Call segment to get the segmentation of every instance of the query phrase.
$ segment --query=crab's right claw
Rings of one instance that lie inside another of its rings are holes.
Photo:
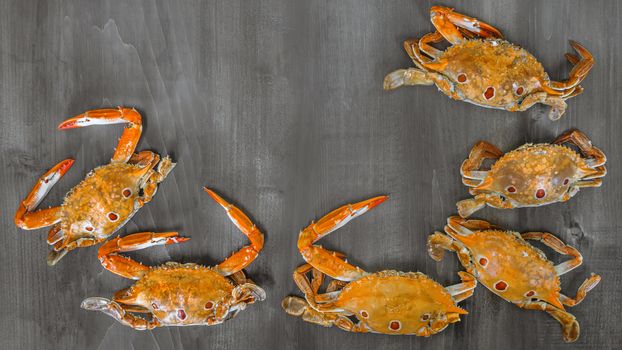
[[[124,123],[128,123],[128,127],[125,128],[116,148],[112,160],[114,162],[127,162],[133,154],[140,137],[142,130],[142,120],[141,116],[137,110],[133,108],[126,108],[120,107],[116,109],[103,109],[91,110],[66,120],[57,127],[62,130],[77,128],[93,125],[103,125]]]

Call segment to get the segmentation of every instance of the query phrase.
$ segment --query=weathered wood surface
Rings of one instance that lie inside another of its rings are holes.
[[[513,114],[452,101],[431,87],[406,88],[388,94],[381,89],[385,73],[410,64],[400,45],[404,39],[431,31],[427,1],[263,1],[6,1],[0,12],[0,163],[1,209],[0,338],[5,349],[202,349],[209,348],[270,349],[406,349],[621,348],[622,227],[618,222],[622,205],[621,126],[622,3],[611,1],[447,1],[443,2],[497,26],[512,41],[535,53],[553,78],[564,78],[570,69],[562,54],[569,51],[568,38],[581,42],[595,55],[597,64],[583,84],[586,93],[570,101],[566,115],[558,123],[547,120],[545,106]],[[585,190],[568,203],[515,211],[482,210],[477,216],[519,230],[548,230],[583,252],[584,265],[562,278],[563,288],[571,295],[590,272],[602,274],[603,282],[572,312],[581,323],[582,337],[572,346],[563,345],[558,323],[544,313],[521,310],[481,288],[463,305],[472,313],[432,338],[350,334],[334,329],[325,329],[285,315],[279,301],[288,294],[298,293],[290,274],[302,261],[294,245],[300,228],[337,206],[378,194],[390,194],[391,200],[321,242],[327,246],[347,253],[352,261],[371,271],[388,268],[425,272],[445,285],[457,282],[459,266],[454,256],[438,264],[426,255],[426,237],[455,212],[455,202],[468,196],[457,169],[476,140],[487,139],[506,151],[527,142],[545,142],[571,127],[583,129],[609,156],[608,173],[602,188]],[[268,301],[252,306],[232,320],[218,327],[165,328],[144,332],[130,330],[102,314],[81,311],[79,304],[86,296],[107,296],[132,283],[103,270],[95,258],[96,247],[72,252],[53,269],[45,265],[47,230],[21,231],[13,227],[13,211],[39,175],[62,158],[75,157],[77,163],[43,203],[53,205],[92,168],[109,160],[121,127],[97,127],[61,132],[54,127],[65,118],[88,109],[120,105],[135,106],[143,113],[146,125],[139,148],[172,155],[178,164],[152,201],[127,224],[120,234],[146,230],[179,230],[193,238],[189,243],[132,254],[145,263],[154,264],[170,260],[214,264],[246,242],[200,187],[210,185],[247,212],[266,233],[266,249],[247,271],[268,293]]]

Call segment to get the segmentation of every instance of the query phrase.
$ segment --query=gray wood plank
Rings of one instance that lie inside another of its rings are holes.
[[[608,175],[602,188],[585,190],[568,203],[515,211],[483,210],[477,216],[520,231],[549,230],[583,252],[584,265],[562,278],[562,287],[571,296],[590,271],[602,274],[603,282],[572,312],[581,323],[582,337],[571,348],[594,349],[621,348],[622,332],[617,315],[622,312],[619,208],[622,204],[620,120],[621,40],[620,3],[611,1],[443,1],[447,5],[499,27],[509,40],[524,47],[539,58],[553,78],[563,78],[570,70],[562,55],[570,50],[567,39],[579,40],[595,55],[597,64],[583,84],[585,93],[569,102],[567,114],[559,122],[550,122],[542,105],[517,114],[481,108],[449,99],[431,87],[408,88],[389,93],[382,91],[382,79],[390,70],[411,65],[400,42],[431,31],[428,1],[192,1],[6,1],[0,14],[0,138],[1,234],[0,297],[4,305],[0,320],[0,337],[5,348],[106,349],[292,348],[411,349],[459,348],[463,349],[564,348],[558,323],[544,313],[520,310],[481,287],[463,304],[470,314],[431,339],[354,334],[315,326],[286,315],[279,306],[283,296],[298,293],[290,274],[303,261],[295,248],[298,230],[335,207],[381,193],[392,196],[388,202],[322,241],[325,246],[347,253],[350,260],[368,270],[393,269],[424,272],[445,285],[457,282],[459,265],[453,256],[437,264],[426,255],[426,237],[455,212],[455,202],[468,196],[457,169],[474,142],[484,138],[507,151],[527,141],[546,142],[572,126],[583,130],[609,155]],[[119,234],[148,230],[178,230],[192,237],[192,243],[151,249],[131,255],[148,264],[176,261],[215,264],[246,242],[200,187],[210,185],[245,210],[266,233],[266,248],[247,272],[268,291],[268,301],[252,306],[232,320],[218,327],[161,328],[150,332],[133,331],[103,315],[80,310],[80,301],[87,296],[108,296],[132,283],[104,271],[95,258],[96,247],[72,252],[54,268],[46,267],[46,230],[20,231],[13,224],[14,209],[40,174],[64,157],[74,157],[77,163],[43,203],[52,206],[91,169],[108,161],[122,127],[97,127],[62,132],[55,129],[59,122],[86,109],[120,105],[135,106],[143,113],[146,125],[139,148],[172,155],[178,164],[152,202],[140,211]]]

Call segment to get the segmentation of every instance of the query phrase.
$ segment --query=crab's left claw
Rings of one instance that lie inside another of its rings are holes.
[[[40,177],[38,181],[25,199],[21,203],[14,217],[15,225],[23,229],[28,230],[35,229],[51,225],[60,221],[61,210],[60,207],[56,207],[34,211],[51,189],[73,165],[74,159],[66,159],[57,164]]]

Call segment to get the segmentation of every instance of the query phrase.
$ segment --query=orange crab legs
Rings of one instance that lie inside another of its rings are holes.
[[[509,206],[509,203],[505,203],[497,196],[479,192],[477,187],[485,185],[484,180],[489,172],[481,169],[482,163],[487,159],[498,159],[503,156],[503,152],[493,145],[484,141],[480,141],[472,148],[468,158],[462,164],[460,170],[463,184],[470,187],[470,193],[476,197],[458,202],[458,209],[461,216],[469,216],[476,211],[482,209],[487,203],[491,203],[498,207]]]
[[[358,203],[345,205],[331,212],[323,217],[317,222],[313,222],[300,233],[298,241],[298,248],[305,261],[318,270],[336,279],[344,281],[351,281],[359,279],[367,273],[359,268],[350,264],[339,258],[337,254],[329,251],[317,245],[312,245],[318,240],[341,227],[356,217],[361,215],[385,201],[389,197],[385,196],[378,196]]]
[[[433,6],[430,10],[431,20],[436,29],[452,44],[457,44],[463,41],[465,36],[470,37],[476,35],[485,38],[503,38],[502,34],[499,30],[488,24],[471,17],[466,16],[453,11],[453,9],[440,6]]]
[[[565,244],[559,239],[550,233],[542,232],[527,232],[521,234],[521,237],[526,240],[536,240],[541,242],[552,249],[561,254],[573,256],[573,259],[563,262],[555,266],[556,275],[562,275],[581,265],[583,260],[582,256],[579,251],[572,247]],[[599,275],[591,274],[578,289],[577,295],[575,298],[571,298],[562,294],[560,300],[562,303],[568,306],[573,306],[578,304],[585,298],[586,294],[596,286],[600,282],[601,278]]]
[[[172,244],[184,242],[191,238],[185,237],[180,237],[177,232],[166,232],[162,233],[144,232],[129,235],[124,237],[118,237],[107,242],[98,249],[98,257],[103,267],[111,272],[126,278],[137,280],[141,278],[150,268],[130,258],[117,254],[121,252],[128,252],[147,248],[152,246]]]
[[[127,162],[134,153],[135,148],[140,138],[142,130],[142,119],[139,113],[133,108],[125,108],[119,107],[116,109],[100,109],[88,111],[65,121],[57,127],[62,130],[77,128],[93,125],[103,125],[124,123],[128,123],[119,141],[112,158],[112,162],[118,162],[123,163]]]
[[[149,330],[160,326],[160,322],[155,318],[147,320],[132,314],[130,312],[148,313],[148,310],[134,307],[130,305],[120,304],[115,301],[111,301],[105,298],[97,297],[92,297],[84,300],[81,304],[82,309],[94,311],[99,311],[110,316],[125,325],[138,330]]]
[[[566,132],[561,135],[555,140],[554,139],[553,144],[562,144],[569,143],[578,147],[583,155],[589,158],[586,161],[589,166],[595,168],[597,171],[592,175],[585,177],[584,180],[589,180],[604,177],[606,174],[606,169],[604,165],[606,162],[606,156],[600,149],[592,145],[591,140],[581,131],[574,129]],[[594,171],[591,169],[584,169],[585,171]],[[598,183],[599,186],[602,179]]]
[[[570,40],[571,47],[579,54],[580,58],[572,54],[564,54],[570,63],[574,65],[569,75],[569,78],[564,82],[560,82],[552,81],[547,85],[554,90],[560,90],[567,94],[573,92],[575,87],[584,80],[588,73],[594,65],[594,60],[592,55],[587,49],[577,42]]]
[[[243,269],[256,259],[264,244],[264,236],[248,217],[239,209],[222,198],[211,189],[205,188],[203,189],[219,204],[226,210],[227,214],[231,220],[246,237],[250,240],[251,244],[242,248],[218,265],[216,266],[215,270],[224,276],[229,276]]]
[[[55,207],[34,211],[50,190],[71,167],[74,162],[74,159],[67,159],[60,162],[41,176],[29,194],[20,204],[14,218],[15,224],[22,229],[29,230],[40,228],[52,225],[59,222],[61,218],[61,207]],[[50,236],[54,236],[60,228],[55,228],[53,234],[51,230]]]

